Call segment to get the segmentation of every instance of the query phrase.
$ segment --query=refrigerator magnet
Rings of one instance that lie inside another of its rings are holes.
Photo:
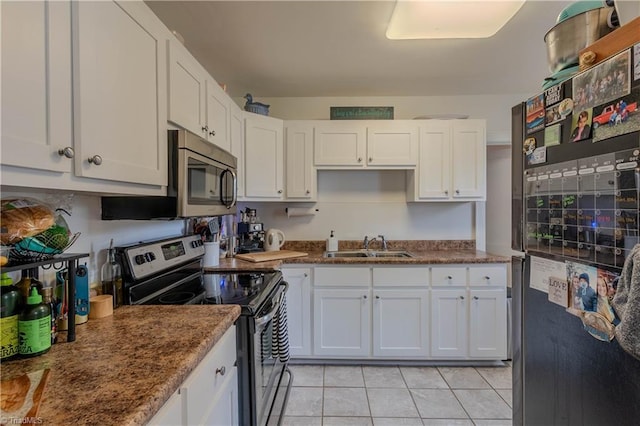
[[[525,140],[523,144],[523,151],[525,155],[531,155],[535,149],[536,147],[536,139],[532,137],[530,137]]]
[[[559,106],[559,110],[558,110],[562,118],[566,118],[568,115],[572,113],[574,104],[572,99],[570,98],[565,98],[560,102]]]

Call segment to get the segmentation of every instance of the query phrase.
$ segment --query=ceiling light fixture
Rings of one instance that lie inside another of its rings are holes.
[[[491,37],[501,29],[518,11],[523,5],[525,0],[477,0],[473,1],[447,0],[442,1],[428,0],[397,0],[395,7],[386,32],[386,37],[393,40],[412,39],[480,38]]]

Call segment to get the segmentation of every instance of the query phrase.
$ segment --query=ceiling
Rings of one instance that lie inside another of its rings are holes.
[[[385,36],[386,27],[394,7],[395,1],[145,1],[167,27],[183,36],[187,48],[218,82],[226,85],[230,96],[239,97],[249,92],[258,97],[381,96],[438,96],[535,93],[541,89],[542,80],[549,75],[544,38],[547,31],[553,27],[560,11],[572,2],[531,0],[493,37],[486,39],[410,40],[388,40]]]

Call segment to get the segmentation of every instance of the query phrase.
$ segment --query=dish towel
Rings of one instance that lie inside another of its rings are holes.
[[[280,361],[284,363],[288,362],[290,358],[287,320],[286,293],[283,293],[279,309],[274,320],[273,335],[273,356],[274,358],[278,357]]]
[[[636,358],[640,360],[640,244],[636,244],[627,258],[624,264],[615,295],[612,301],[613,308],[620,319],[620,322],[615,329],[615,335],[619,343],[623,349]]]

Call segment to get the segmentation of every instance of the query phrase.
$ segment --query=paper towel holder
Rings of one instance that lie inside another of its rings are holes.
[[[313,216],[320,210],[316,208],[308,208],[292,207],[288,207],[286,208],[285,209],[285,214],[289,217],[309,216]]]

